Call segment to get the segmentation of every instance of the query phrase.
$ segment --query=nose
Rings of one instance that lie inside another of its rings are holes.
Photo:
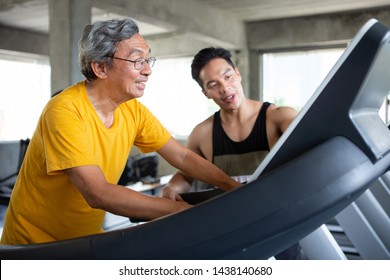
[[[228,83],[226,82],[221,82],[220,85],[219,89],[220,93],[225,93],[228,89],[230,87]]]
[[[152,70],[150,65],[148,65],[150,64],[145,62],[144,65],[143,69],[139,72],[143,75],[148,76],[152,74]]]

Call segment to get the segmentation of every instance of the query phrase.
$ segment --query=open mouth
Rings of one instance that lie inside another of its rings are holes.
[[[232,102],[234,100],[235,96],[235,94],[231,94],[233,95],[229,95],[223,98],[222,100],[225,102]]]
[[[145,89],[146,85],[146,81],[138,81],[140,82],[136,82],[137,87],[141,89]]]

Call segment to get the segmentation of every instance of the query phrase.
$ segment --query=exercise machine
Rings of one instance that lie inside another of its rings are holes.
[[[390,44],[389,29],[373,18],[362,27],[320,86],[255,172],[248,184],[235,190],[223,193],[200,203],[188,210],[125,229],[56,242],[28,245],[0,246],[0,259],[268,259],[304,238],[341,212],[364,193],[377,179],[387,172],[390,165],[390,131],[377,114],[390,88]]]

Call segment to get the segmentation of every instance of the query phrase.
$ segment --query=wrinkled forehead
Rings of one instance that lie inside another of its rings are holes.
[[[139,34],[135,34],[130,38],[120,41],[117,46],[116,52],[125,55],[130,56],[134,54],[146,55],[150,54],[151,50],[145,39]]]

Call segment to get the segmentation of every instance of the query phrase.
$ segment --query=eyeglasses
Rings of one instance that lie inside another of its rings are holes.
[[[149,66],[151,68],[153,67],[156,60],[156,58],[155,57],[151,57],[147,59],[141,58],[139,58],[135,60],[131,60],[117,57],[113,56],[106,56],[115,59],[121,60],[133,63],[134,67],[136,70],[140,70],[144,69],[145,65],[145,61]]]

